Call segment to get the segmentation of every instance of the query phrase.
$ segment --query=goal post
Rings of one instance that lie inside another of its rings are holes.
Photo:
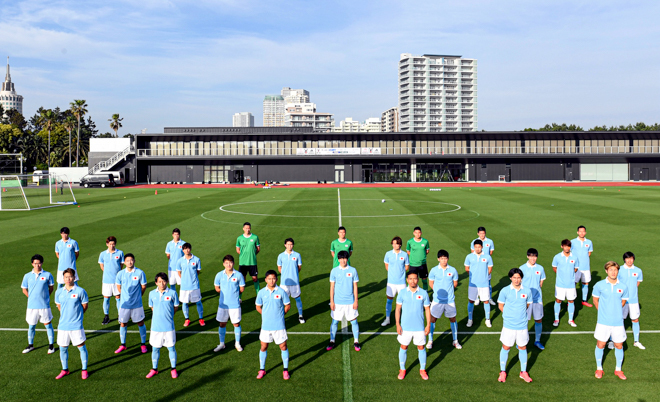
[[[10,211],[31,210],[27,200],[20,177],[16,175],[2,175],[0,178],[0,211]]]
[[[38,174],[34,175],[0,175],[0,211],[10,211],[33,210],[65,205],[72,205],[77,203],[72,188],[71,183],[65,175],[49,174]]]

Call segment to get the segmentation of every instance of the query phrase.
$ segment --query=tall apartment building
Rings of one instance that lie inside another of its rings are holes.
[[[477,111],[477,60],[464,58],[460,56],[438,55],[429,55],[415,56],[406,52],[400,56],[398,76],[399,91],[399,132],[441,132],[476,131],[478,126]]]
[[[381,132],[399,132],[399,118],[398,107],[392,107],[382,113],[381,120]]]
[[[297,104],[287,104],[286,107],[284,117],[284,126],[291,127],[301,127],[310,128],[314,131],[321,132],[330,132],[334,126],[334,119],[333,114],[325,113],[320,113],[316,111],[316,104],[312,103],[299,103]]]
[[[238,112],[240,113],[235,113],[233,116],[233,127],[254,127],[254,116],[249,112]]]
[[[5,111],[10,109],[14,109],[23,114],[22,108],[23,104],[23,96],[16,94],[14,83],[11,81],[9,61],[9,56],[7,59],[6,75],[5,80],[2,85],[0,92],[0,103]]]
[[[266,95],[263,102],[263,127],[277,127],[284,126],[284,98],[280,95]]]
[[[310,102],[309,91],[302,89],[292,89],[289,87],[285,87],[281,90],[281,94],[284,99],[285,105],[291,103],[297,104],[308,103]]]

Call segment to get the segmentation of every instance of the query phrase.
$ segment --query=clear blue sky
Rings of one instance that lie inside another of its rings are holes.
[[[126,118],[119,135],[147,128],[149,132],[162,132],[163,126],[230,126],[234,112],[252,111],[257,125],[261,125],[263,95],[280,93],[281,87],[306,88],[320,111],[334,113],[336,122],[348,116],[360,120],[379,116],[386,109],[397,104],[397,64],[401,53],[456,54],[478,59],[479,129],[510,130],[556,122],[588,126],[660,121],[660,2],[654,1],[460,1],[282,1],[238,0],[134,1],[0,0],[0,56],[9,55],[17,91],[25,97],[24,112],[28,118],[41,106],[66,108],[72,99],[87,99],[90,114],[102,132],[110,131],[107,120],[115,112]]]

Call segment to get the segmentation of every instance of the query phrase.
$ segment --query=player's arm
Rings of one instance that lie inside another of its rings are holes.
[[[330,281],[330,307],[333,312],[335,309],[334,297],[335,283],[333,280],[331,283]]]
[[[592,294],[593,301],[594,307],[595,305],[596,310],[598,310],[599,304],[599,296],[593,296]],[[625,305],[625,302],[624,303]],[[623,305],[622,306],[623,308]]]
[[[493,266],[492,265],[488,267],[488,271],[489,275],[493,273],[492,272]]]
[[[504,307],[504,303],[500,302],[499,301],[498,299],[498,307],[501,312],[503,312]]]
[[[453,281],[454,287],[455,288],[457,288],[458,284],[458,281],[456,280]]]
[[[353,282],[353,286],[354,300],[353,309],[356,310],[358,309],[358,286],[357,282]]]
[[[402,333],[402,329],[400,323],[401,312],[402,308],[402,304],[397,303],[396,306],[395,312],[395,316],[397,332],[400,336]]]
[[[54,290],[54,286],[53,285],[49,285],[49,295],[52,294],[53,290]]]
[[[260,245],[258,245],[256,246],[256,250],[255,254],[258,254],[260,251]]]
[[[104,271],[104,263],[99,263],[100,267],[101,270]]]
[[[236,251],[238,255],[240,255],[240,251],[241,251],[239,246],[236,246]]]
[[[215,291],[218,293],[222,292],[221,291],[221,290],[220,286],[216,285],[213,287],[215,287]]]
[[[388,265],[388,263],[384,263],[386,271],[387,270],[388,270],[389,263]]]
[[[554,266],[552,268],[555,273],[557,273],[557,268],[558,267]]]
[[[289,303],[290,304],[285,304],[284,306],[284,310],[285,314],[290,310],[291,304]]]
[[[79,251],[76,251],[75,254],[77,260],[79,256]]]
[[[116,283],[116,285],[118,293],[121,293],[121,285],[118,283]]]
[[[429,278],[428,281],[429,285],[429,289],[433,289],[434,285],[434,280]]]
[[[28,295],[28,289],[26,288],[22,288],[22,291],[25,296],[28,297],[29,293]],[[50,286],[49,289],[52,289],[52,286]],[[52,290],[51,291],[52,293]]]
[[[240,286],[239,288],[239,292],[242,294],[244,292],[245,286]]]
[[[277,267],[278,269],[278,271],[281,275],[282,270],[282,266],[280,265],[278,265]]]
[[[469,265],[465,265],[465,271],[468,272],[470,271],[470,267]]]
[[[491,255],[491,257],[494,251],[494,249],[491,249],[490,252],[489,256],[490,255]]]
[[[262,306],[260,305],[256,305],[256,309],[259,314],[262,314]]]
[[[430,312],[430,306],[426,306],[424,307],[425,311],[426,321],[426,326],[424,331],[426,336],[428,336],[430,332],[430,322],[431,324],[430,317],[431,319]]]
[[[83,313],[87,311],[88,307],[88,303],[82,303],[81,305],[83,309]]]
[[[542,288],[544,281],[545,280],[540,280],[539,284],[539,288]]]
[[[141,295],[144,295],[146,289],[146,285],[141,285]]]

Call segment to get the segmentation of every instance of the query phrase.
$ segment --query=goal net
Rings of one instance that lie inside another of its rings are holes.
[[[72,188],[71,183],[65,175],[47,174],[36,174],[32,175],[0,175],[0,211],[8,211],[31,210],[46,208],[63,205],[69,205],[76,204],[76,200]]]

